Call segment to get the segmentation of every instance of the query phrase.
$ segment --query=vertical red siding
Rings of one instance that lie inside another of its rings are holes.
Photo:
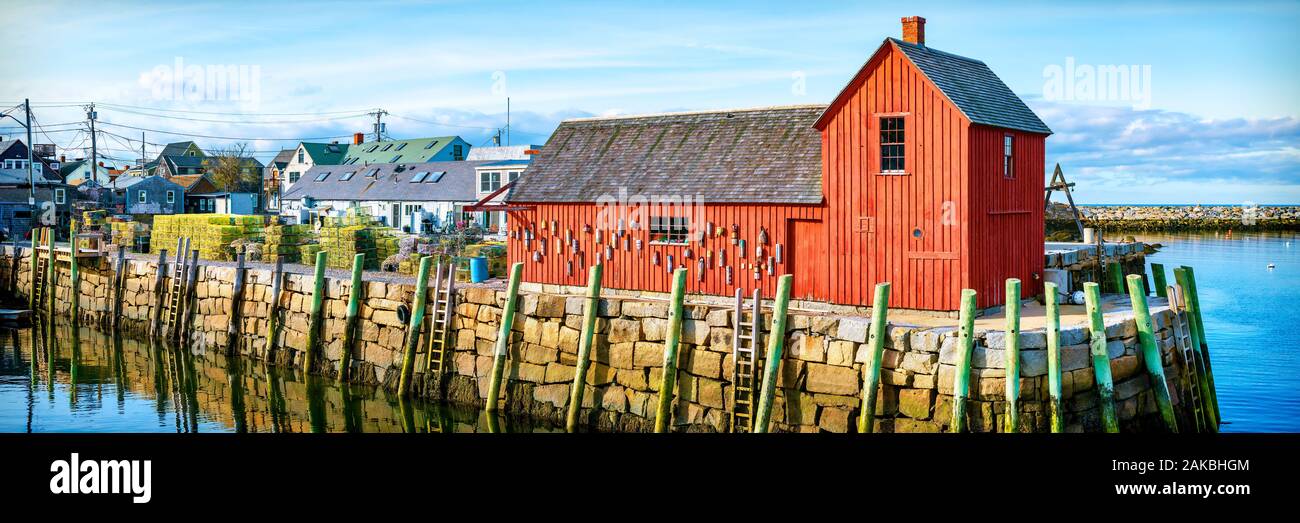
[[[979,125],[974,125],[970,133],[970,175],[972,179],[972,230],[973,234],[971,259],[972,273],[971,285],[979,294],[979,307],[987,307],[1005,303],[1005,279],[1015,277],[1022,281],[1022,298],[1041,293],[1041,277],[1044,247],[1044,180],[1045,136]],[[1008,179],[1003,176],[1003,138],[1009,135],[1013,137],[1013,164],[1014,178]]]
[[[757,286],[767,298],[774,294],[776,277],[791,272],[791,220],[823,220],[823,207],[804,205],[704,205],[704,220],[728,231],[718,238],[710,234],[701,241],[683,245],[651,244],[645,222],[637,231],[628,230],[630,249],[625,249],[621,239],[614,243],[613,259],[604,262],[605,247],[611,245],[612,231],[603,231],[603,243],[596,244],[597,217],[600,209],[596,204],[582,203],[547,204],[542,202],[533,210],[512,212],[508,249],[510,262],[525,262],[524,281],[580,286],[586,284],[586,267],[597,262],[597,255],[605,266],[603,286],[611,288],[668,292],[670,283],[666,257],[672,255],[677,266],[688,268],[688,292],[729,296],[739,287],[749,296]],[[775,265],[773,275],[766,274],[765,258],[773,255],[776,243],[783,245],[784,261]],[[738,246],[730,245],[729,232],[733,224],[740,226],[740,238],[746,240],[746,252],[740,258]],[[526,248],[522,234],[515,240],[513,232],[534,223],[536,227],[532,249]],[[720,250],[725,250],[727,266],[732,266],[734,271],[733,285],[727,285],[725,268],[717,267],[716,258]],[[556,239],[562,244],[567,231],[571,231],[583,256],[574,255],[567,245],[557,251]],[[760,228],[766,229],[769,240],[762,260],[754,259]],[[822,236],[799,240],[804,247],[819,252],[827,251]],[[716,259],[704,271],[704,281],[699,280],[697,261],[703,255],[706,259],[711,251]],[[532,255],[540,241],[547,241],[546,255],[533,262]],[[756,263],[760,269],[760,279],[754,280],[753,267]],[[808,270],[817,270],[815,260],[804,264]],[[660,256],[660,265],[654,265],[652,255],[657,252]],[[635,239],[643,240],[643,247],[639,252],[635,246]],[[557,222],[556,235],[550,232],[551,221]],[[573,261],[574,271],[568,275],[568,261]],[[693,256],[686,260],[683,255],[689,247]],[[583,233],[584,225],[592,226],[592,233]],[[646,216],[659,213],[651,208]]]
[[[827,242],[832,248],[828,300],[839,303],[869,304],[874,284],[883,281],[892,282],[891,308],[954,310],[965,276],[961,260],[969,234],[963,177],[967,161],[963,145],[969,122],[901,53],[888,45],[877,54],[851,87],[851,93],[832,109],[823,129],[823,187],[827,197]],[[907,166],[905,175],[879,175],[879,118],[885,114],[905,118]],[[919,228],[920,238],[912,235]]]

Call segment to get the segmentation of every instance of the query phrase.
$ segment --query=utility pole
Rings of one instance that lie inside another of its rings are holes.
[[[97,115],[93,101],[87,109],[87,117],[89,121],[91,145],[91,153],[90,157],[91,163],[91,179],[98,185],[97,144],[96,141],[95,122]]]
[[[507,145],[511,145],[510,134],[510,99],[511,98],[507,97],[507,114],[506,137]]]
[[[140,176],[142,177],[146,176],[145,165],[146,161],[145,150],[145,132],[141,131],[141,160],[139,166],[140,172]]]
[[[27,144],[27,169],[29,177],[29,204],[31,211],[31,219],[33,224],[36,219],[37,213],[35,194],[34,188],[35,184],[32,165],[34,148],[31,124],[31,111],[29,99],[25,99],[24,102],[26,118]]]
[[[384,129],[382,121],[382,116],[389,114],[382,109],[376,109],[376,111],[368,113],[370,115],[375,117],[374,131],[376,137],[375,141],[380,142],[382,139]]]

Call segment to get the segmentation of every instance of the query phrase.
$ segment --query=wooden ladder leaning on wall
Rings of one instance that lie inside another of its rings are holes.
[[[46,227],[32,229],[32,233],[36,240],[35,244],[37,247],[31,255],[36,257],[36,269],[32,276],[33,282],[33,293],[31,299],[31,305],[34,310],[39,310],[41,306],[44,302],[44,298],[46,294],[45,275],[49,261],[48,253],[52,251],[52,246],[45,246],[48,239],[48,231]],[[48,255],[43,257],[40,253],[43,247]]]
[[[1195,343],[1192,338],[1189,324],[1190,320],[1187,310],[1185,293],[1180,285],[1171,285],[1166,289],[1170,309],[1173,313],[1171,323],[1176,352],[1181,361],[1184,393],[1191,405],[1194,416],[1194,430],[1199,433],[1208,432],[1208,421],[1205,415],[1205,405],[1201,393],[1198,370],[1203,365],[1199,360],[1199,355],[1195,348]]]
[[[185,275],[187,271],[186,263],[188,259],[187,255],[190,247],[190,242],[188,238],[177,238],[177,256],[172,268],[172,281],[169,287],[167,318],[166,326],[164,331],[169,337],[174,339],[179,337],[180,324],[182,319],[181,312],[183,305],[183,296]]]
[[[752,432],[756,383],[755,378],[758,374],[758,362],[762,340],[762,321],[761,292],[756,288],[749,312],[750,322],[745,321],[745,302],[741,289],[736,289],[735,294],[733,345],[733,369],[730,430],[734,433]]]
[[[426,350],[425,375],[426,380],[432,379],[440,387],[447,353],[448,333],[451,329],[451,320],[454,315],[455,301],[455,261],[444,263],[439,261],[435,269],[433,296],[427,315],[429,334]]]

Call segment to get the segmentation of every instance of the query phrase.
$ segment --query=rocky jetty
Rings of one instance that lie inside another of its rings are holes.
[[[1091,206],[1079,207],[1086,226],[1107,230],[1151,231],[1203,230],[1300,230],[1300,206],[1211,206],[1190,205],[1186,206]],[[1053,203],[1046,215],[1049,232],[1073,227],[1073,217],[1067,204]]]

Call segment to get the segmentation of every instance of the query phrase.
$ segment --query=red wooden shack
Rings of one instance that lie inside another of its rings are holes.
[[[1044,241],[1043,220],[1044,143],[1051,130],[982,62],[927,47],[922,17],[903,18],[904,40],[887,38],[830,105],[803,106],[564,120],[506,198],[512,214],[508,249],[511,262],[525,261],[525,281],[584,286],[588,264],[605,264],[605,287],[668,292],[671,268],[688,268],[689,292],[722,295],[759,288],[770,297],[778,275],[794,274],[794,298],[852,305],[869,305],[875,283],[892,282],[891,308],[954,311],[962,288],[978,290],[980,308],[1002,304],[1005,278],[1020,278],[1025,298],[1040,292]]]

